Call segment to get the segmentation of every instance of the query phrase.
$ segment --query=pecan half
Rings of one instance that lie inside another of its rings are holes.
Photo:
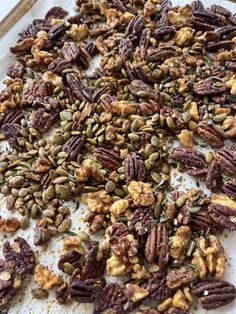
[[[128,38],[121,39],[120,43],[119,41],[119,47],[118,45],[119,51],[119,55],[121,58],[123,62],[125,62],[129,59],[130,59],[133,53],[134,47],[133,43],[131,38],[127,37]]]
[[[47,13],[46,12],[45,19],[62,19],[69,13],[63,9],[63,8],[59,6],[54,6],[56,7],[52,7]]]
[[[142,14],[135,16],[129,23],[126,28],[126,32],[125,30],[126,35],[134,35],[138,36],[142,34],[141,33],[144,27],[145,23],[145,18]]]
[[[0,126],[7,123],[14,124],[20,124],[21,119],[25,118],[24,117],[24,115],[22,111],[20,110],[14,110],[6,113],[1,113],[0,116]]]
[[[48,68],[51,71],[56,74],[61,74],[63,70],[70,68],[70,63],[67,61],[61,58],[58,58],[56,59],[52,62],[50,64]]]
[[[149,291],[150,295],[151,298],[156,300],[161,303],[162,302],[170,297],[172,293],[171,291],[166,284],[166,274],[164,270],[161,270],[156,273],[152,275],[152,277],[148,280],[146,288]]]
[[[218,5],[215,4],[211,6],[210,10],[214,13],[215,13],[219,15],[224,15],[222,16],[228,17],[232,15],[231,11],[226,8],[219,5]]]
[[[204,154],[194,149],[189,148],[177,147],[178,148],[174,148],[171,153],[171,157],[175,160],[179,162],[182,162],[185,166],[190,167],[203,168],[205,165],[205,158]]]
[[[80,263],[80,261],[81,253],[74,249],[67,252],[61,256],[58,262],[58,268],[64,272],[64,265],[65,263],[69,263],[70,264],[76,268],[79,267]]]
[[[235,150],[228,148],[223,148],[217,152],[217,159],[218,159],[221,166],[221,167],[225,173],[225,174],[232,175],[236,175],[236,150]]]
[[[123,223],[121,222],[113,224],[108,230],[109,240],[110,245],[118,242],[119,238],[125,236],[129,234],[128,229],[126,225]]]
[[[224,140],[228,138],[227,137],[225,133],[221,128],[222,127],[212,124],[206,124],[208,123],[201,121],[198,125],[197,131],[200,137],[211,146],[213,147],[220,148],[224,146]]]
[[[25,67],[20,63],[16,63],[12,65],[8,68],[7,75],[14,79],[14,78],[18,77],[16,78],[22,78],[25,72]]]
[[[208,211],[202,210],[199,211],[195,213],[191,213],[191,217],[190,219],[189,226],[192,231],[193,232],[206,231],[210,229],[211,234],[212,233],[215,233],[221,231],[221,230],[220,226],[217,226],[213,220],[211,218]]]
[[[77,98],[78,99],[82,101],[89,101],[90,99],[90,95],[88,91],[83,85],[78,74],[74,73],[68,73],[66,76],[66,80],[68,85],[69,85],[71,91]]]
[[[50,233],[47,229],[42,227],[36,226],[36,228],[34,230],[34,245],[39,246],[46,244],[50,241],[51,237],[52,237]]]
[[[94,314],[98,314],[102,313],[107,310],[111,310],[113,314],[123,314],[124,312],[123,307],[125,302],[125,298],[123,293],[119,284],[115,283],[108,283],[103,289],[103,290],[99,298],[95,303],[94,306]]]
[[[201,80],[193,84],[193,90],[196,95],[202,96],[209,95],[213,95],[220,94],[226,91],[227,88],[226,87],[225,83],[220,80],[213,77],[208,78],[203,80]]]
[[[170,35],[170,36],[175,34],[176,30],[174,26],[162,26],[164,27],[159,27],[153,31],[153,37],[157,39],[160,39],[168,35]]]
[[[69,301],[69,288],[67,283],[65,283],[61,285],[56,291],[55,295],[57,300],[60,305],[65,304],[67,304]]]
[[[235,43],[233,41],[229,40],[223,40],[225,41],[221,41],[216,43],[208,43],[206,46],[206,50],[210,52],[216,52],[218,50],[223,48],[225,50],[230,50],[234,48],[235,47]]]
[[[236,200],[236,180],[234,180],[236,179],[225,182],[222,188],[222,191],[231,198],[235,200]]]
[[[125,174],[127,181],[135,180],[138,181],[142,181],[145,179],[146,175],[146,169],[144,164],[141,158],[135,153],[129,153],[125,159],[124,164]]]
[[[157,223],[151,230],[148,236],[145,246],[145,255],[148,262],[152,263],[156,262],[160,269],[164,267],[167,263],[169,258],[168,247],[168,234],[166,229],[164,225],[160,223]]]
[[[176,56],[176,51],[174,47],[163,47],[159,48],[154,48],[149,51],[147,57],[150,62],[162,62],[167,59],[173,57],[175,54]]]
[[[1,130],[1,131],[5,138],[8,142],[14,149],[19,150],[22,148],[19,141],[20,132],[20,128],[18,124],[6,123],[2,125]]]
[[[101,287],[99,285],[93,284],[92,284],[88,281],[74,280],[70,286],[69,289],[69,295],[72,300],[82,303],[91,303],[95,301],[98,297],[101,291]]]
[[[0,311],[3,313],[5,313],[6,309],[8,308],[10,304],[16,296],[18,292],[18,289],[13,287],[9,287],[5,289],[0,289]]]
[[[167,285],[170,289],[174,289],[186,284],[194,282],[198,277],[198,273],[196,271],[189,267],[182,267],[180,268],[171,270],[171,271],[167,273],[166,279],[166,283]]]
[[[161,97],[160,92],[156,91],[153,89],[148,85],[142,81],[138,80],[133,80],[129,86],[128,84],[128,86],[130,93],[137,97],[137,93],[141,91],[145,92],[148,96],[150,100],[151,99],[155,101],[158,105],[160,109],[162,105],[162,101]]]
[[[208,210],[211,218],[215,223],[215,224],[221,226],[219,227],[225,228],[231,230],[236,230],[236,224],[233,220],[229,219],[236,216],[236,210],[230,207],[224,205],[218,204],[212,204],[208,206]]]
[[[55,122],[57,115],[57,114],[50,112],[43,108],[39,108],[33,113],[32,118],[32,126],[36,129],[43,133],[49,130]]]
[[[5,242],[3,245],[3,254],[6,260],[8,265],[14,269],[15,271],[21,275],[31,272],[35,265],[35,259],[34,254],[31,248],[25,239],[19,237],[14,240],[14,244],[12,247],[9,242]]]
[[[223,177],[222,177],[220,164],[215,160],[213,160],[209,166],[207,170],[207,174],[205,180],[207,188],[213,191],[213,192],[220,188],[222,185],[223,181]]]
[[[86,258],[82,269],[82,276],[83,280],[90,279],[98,279],[102,277],[105,271],[106,267],[106,261],[108,256],[104,250],[99,251],[99,247],[98,243],[93,243],[91,246],[90,250]]]
[[[27,106],[31,105],[36,101],[41,101],[45,98],[43,97],[50,96],[51,94],[51,84],[50,84],[47,82],[32,80],[25,85],[23,90],[22,95],[21,105],[23,106]]]
[[[59,23],[57,24],[51,28],[49,32],[48,33],[49,39],[54,40],[55,40],[62,35],[63,35],[66,29],[65,24],[63,23]]]
[[[116,170],[119,166],[120,164],[120,160],[119,156],[114,150],[103,148],[95,148],[93,152],[96,158],[102,165],[104,167],[112,171]]]
[[[151,137],[152,137],[150,133],[144,132],[139,132],[136,134],[140,137],[139,138],[138,140],[132,140],[131,142],[133,146],[137,149],[145,148],[145,146],[151,142]]]
[[[72,136],[62,147],[62,151],[64,151],[68,153],[67,161],[73,161],[77,159],[77,157],[81,152],[83,148],[85,143],[85,139],[84,135],[80,135],[78,136]]]
[[[141,207],[137,209],[136,209],[129,220],[128,229],[129,227],[130,232],[135,233],[140,236],[144,235],[150,232],[152,226],[152,222],[153,216],[149,208],[145,207]]]
[[[203,308],[207,310],[215,309],[226,305],[230,303],[235,299],[236,295],[236,291],[235,286],[225,281],[211,280],[207,280],[209,281],[203,281],[199,283],[194,287],[192,291],[193,295],[197,297]]]

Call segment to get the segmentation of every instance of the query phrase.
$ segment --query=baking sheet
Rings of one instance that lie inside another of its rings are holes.
[[[37,314],[42,313],[55,314],[60,312],[60,314],[75,313],[85,314],[92,313],[92,307],[89,305],[79,305],[75,303],[64,306],[59,305],[55,299],[55,291],[51,291],[48,299],[44,301],[40,300],[32,299],[31,294],[31,290],[37,286],[30,277],[25,283],[23,288],[8,312],[10,314],[30,314],[28,313]],[[74,12],[74,0],[39,0],[32,8],[0,41],[1,52],[0,53],[0,82],[4,79],[6,70],[14,60],[14,56],[10,55],[8,48],[16,42],[19,31],[28,25],[34,18],[43,18],[45,14],[51,7],[60,5],[72,15]],[[42,264],[47,266],[57,274],[63,275],[57,268],[57,264],[62,246],[63,242],[63,236],[61,235],[52,239],[47,250],[39,247],[34,247],[32,238],[35,221],[30,220],[30,226],[26,231],[19,230],[14,236],[22,236],[32,245],[36,253],[38,261]],[[225,233],[222,237],[223,245],[227,254],[228,258],[224,279],[228,280],[236,285],[236,250],[235,233]],[[197,185],[194,179],[187,175],[173,172],[172,185],[181,190],[186,190]],[[75,204],[71,204],[71,210],[72,224],[71,231],[77,232],[79,228],[86,229],[86,225],[82,223],[82,218],[86,213],[86,209],[82,204],[79,209],[75,211]],[[215,4],[223,5],[229,9],[236,13],[236,4],[228,1],[212,0],[206,1],[202,0],[205,6]],[[228,314],[232,314],[236,313],[236,303],[234,302],[227,306],[210,312],[212,314],[218,314],[223,313]],[[5,217],[9,215],[5,209],[4,200],[2,196],[0,200],[1,216]],[[13,241],[13,236],[7,236],[0,233],[0,251],[1,253],[2,243],[7,240]],[[191,3],[191,1],[184,0],[176,1],[172,0],[174,5],[179,4]],[[194,308],[194,313],[199,314],[204,314],[209,312],[204,310],[198,310]],[[110,281],[116,281],[116,278],[109,278]],[[178,179],[182,175],[181,185]],[[4,148],[0,146],[0,152]],[[17,212],[13,214],[17,217]]]

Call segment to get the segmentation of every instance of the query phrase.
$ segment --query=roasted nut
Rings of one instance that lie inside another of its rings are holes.
[[[72,249],[61,256],[58,262],[58,268],[63,271],[66,272],[65,269],[65,263],[69,264],[74,268],[78,268],[80,265],[80,259],[81,255],[77,250],[73,249]]]
[[[96,213],[108,213],[113,202],[113,198],[104,190],[97,192],[84,193],[81,199],[88,207],[89,211]]]
[[[210,95],[221,94],[225,92],[227,88],[225,84],[220,80],[218,80],[213,78],[209,78],[204,80],[199,81],[193,85],[193,91],[194,91],[196,95],[204,96],[206,95]]]
[[[95,301],[98,297],[101,291],[101,286],[88,282],[84,281],[76,280],[75,279],[69,287],[69,295],[71,299],[76,301],[78,302],[87,303],[91,303]]]
[[[228,148],[223,148],[217,152],[217,157],[224,172],[229,175],[235,175],[236,173],[236,150],[235,150]]]
[[[205,122],[200,122],[198,125],[197,131],[200,137],[205,141],[211,146],[213,147],[220,148],[224,146],[224,140],[228,138],[227,137],[223,130],[218,126],[213,124],[210,124],[210,125]]]
[[[131,181],[128,187],[128,191],[135,205],[148,206],[154,203],[154,197],[151,184],[149,183],[144,183],[140,181]]]
[[[182,24],[186,23],[191,20],[192,14],[192,8],[190,5],[186,5],[178,8],[178,12],[172,11],[173,10],[168,11],[168,18],[171,24]]]
[[[20,223],[18,219],[14,217],[11,217],[4,219],[0,217],[0,230],[3,232],[9,233],[13,233],[17,231],[20,227]]]
[[[141,207],[137,209],[136,209],[129,220],[129,224],[128,225],[129,231],[136,234],[140,236],[144,235],[150,232],[152,226],[152,222],[153,216],[148,207]]]
[[[84,253],[85,252],[83,247],[82,246],[82,239],[77,236],[68,236],[64,238],[63,247],[63,252],[67,252],[72,250],[76,250],[81,254],[83,255]]]
[[[190,148],[184,148],[178,147],[173,149],[171,155],[173,159],[178,161],[181,162],[188,167],[190,167],[203,168],[205,164],[205,155],[200,152]]]
[[[37,284],[42,288],[46,290],[50,290],[53,286],[57,286],[62,284],[62,278],[54,274],[53,272],[48,270],[49,269],[44,266],[39,264],[35,267],[34,275],[34,279]]]
[[[226,305],[230,303],[234,300],[236,295],[236,291],[234,285],[231,284],[225,281],[212,280],[208,280],[206,281],[202,281],[197,284],[193,289],[193,295],[197,297],[203,308],[207,310],[215,309]]]
[[[85,138],[82,134],[81,136],[73,136],[63,145],[62,150],[65,151],[68,155],[67,159],[69,160],[67,161],[72,161],[76,160],[79,153],[81,153],[82,150],[85,143]]]
[[[147,289],[143,288],[136,284],[127,284],[125,288],[125,294],[127,298],[133,302],[137,302],[145,298],[149,295],[149,291]]]
[[[170,289],[174,289],[186,284],[193,282],[198,278],[198,273],[195,271],[190,267],[189,268],[185,267],[181,267],[181,268],[171,270],[171,271],[167,273],[166,279],[166,283],[167,285]]]
[[[193,298],[190,292],[190,288],[189,287],[185,287],[181,290],[182,289],[178,289],[172,298],[169,298],[163,302],[164,303],[159,304],[157,309],[161,312],[173,308],[177,309],[177,314],[182,314],[187,313],[184,311],[187,311],[192,303],[193,302]],[[187,314],[189,313],[188,311]],[[178,311],[179,309],[179,313]]]
[[[124,165],[125,169],[125,173],[127,181],[137,180],[138,181],[142,181],[145,179],[146,175],[146,169],[143,162],[139,156],[138,157],[135,153],[131,153],[125,158]]]
[[[149,296],[154,299],[161,303],[170,297],[172,293],[171,291],[166,284],[166,275],[165,271],[161,270],[156,273],[152,275],[152,277],[148,280],[147,285],[146,287],[150,294]]]
[[[115,151],[108,149],[102,148],[98,148],[94,150],[94,155],[98,161],[102,164],[102,166],[112,171],[117,169],[118,168],[120,164],[119,156]]]
[[[199,273],[200,278],[203,279],[209,276],[213,276],[217,279],[221,279],[223,275],[225,266],[225,257],[224,250],[219,241],[215,236],[211,235],[210,234],[208,244],[204,237],[200,237],[197,242],[199,247],[194,251],[193,255],[192,264],[195,265]]]
[[[104,181],[105,179],[101,172],[98,168],[93,165],[87,165],[89,166],[84,166],[80,168],[76,168],[75,172],[75,176],[79,183],[80,182],[85,182],[89,180],[90,178],[95,180],[96,181],[100,183]]]
[[[167,263],[169,258],[168,247],[168,234],[166,229],[165,226],[160,223],[154,226],[151,230],[148,236],[145,246],[145,255],[148,262],[153,263],[157,263],[157,264],[160,269],[164,267]]]
[[[182,227],[179,227],[173,237],[171,237],[170,247],[169,252],[170,252],[170,256],[176,261],[181,264],[184,260],[186,256],[186,252],[188,245],[189,242],[191,238],[191,231],[189,227],[185,226],[180,226]]]
[[[49,130],[55,122],[57,115],[47,111],[43,108],[39,108],[37,111],[36,110],[32,116],[32,126],[36,129],[41,132],[45,132]]]
[[[44,289],[40,288],[36,288],[31,291],[33,298],[38,299],[46,299],[48,296],[48,291]]]
[[[58,302],[60,305],[65,304],[67,304],[69,301],[69,288],[67,283],[62,284],[59,288],[57,288],[55,295],[56,293],[56,298]]]
[[[207,170],[206,180],[205,178],[207,188],[213,191],[213,192],[220,188],[221,187],[223,182],[223,178],[221,172],[220,164],[215,160],[213,160],[209,166]]]
[[[231,180],[226,182],[225,182],[222,188],[222,191],[228,196],[234,200],[236,200],[236,182],[235,180]]]
[[[215,233],[221,231],[222,231],[220,226],[217,225],[211,218],[208,211],[203,210],[199,210],[199,211],[195,213],[191,213],[191,217],[189,222],[189,226],[193,233],[194,232],[205,231],[210,230],[211,233]]]

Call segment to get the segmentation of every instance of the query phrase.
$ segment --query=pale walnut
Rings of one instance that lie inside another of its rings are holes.
[[[193,132],[188,130],[182,130],[180,134],[178,136],[179,140],[181,145],[185,147],[189,147],[192,148],[193,146]]]
[[[197,242],[198,246],[196,250],[194,251],[193,255],[192,264],[196,266],[198,270],[200,279],[203,279],[209,276],[213,276],[217,279],[221,279],[224,273],[225,265],[225,253],[223,248],[219,240],[214,236],[210,234],[208,241],[203,236],[199,238]]]
[[[234,116],[228,116],[223,122],[223,128],[225,132],[225,134],[229,137],[235,137],[236,135],[236,117]]]
[[[34,42],[34,38],[30,37],[31,38],[27,38],[18,42],[15,46],[10,48],[10,51],[13,53],[19,53],[24,52],[28,50],[33,46]]]
[[[136,284],[127,284],[125,288],[125,294],[129,300],[133,302],[137,302],[145,298],[149,295],[149,291],[147,289],[143,288]]]
[[[176,231],[174,235],[171,239],[170,250],[170,256],[174,259],[179,263],[182,264],[186,256],[186,252],[188,245],[188,244],[191,239],[191,231],[189,227],[187,226],[180,226]]]
[[[0,217],[0,230],[3,232],[9,233],[13,233],[17,231],[20,227],[20,223],[18,219],[14,217],[9,217],[5,219],[4,219]]]
[[[192,8],[190,5],[186,5],[186,6],[179,7],[177,12],[170,10],[168,13],[168,18],[171,24],[184,24],[191,21],[192,15]]]
[[[76,168],[75,173],[75,177],[78,181],[79,182],[86,182],[90,179],[94,179],[96,181],[100,183],[102,183],[105,179],[103,175],[99,169],[95,166],[93,165],[89,165],[87,166],[83,166],[79,168]]]
[[[230,89],[230,93],[235,96],[236,94],[236,75],[233,75],[226,83],[226,87]]]
[[[146,183],[139,181],[131,181],[128,187],[128,191],[135,205],[148,206],[153,204],[155,200],[154,197],[152,187],[150,183]]]
[[[193,37],[194,30],[192,28],[188,27],[182,27],[181,29],[176,32],[175,39],[176,44],[180,47],[182,47],[189,43],[189,42]]]
[[[127,23],[131,21],[134,17],[134,15],[132,13],[128,12],[124,12],[121,16],[120,18],[122,23]]]
[[[104,37],[100,36],[96,39],[95,44],[100,53],[103,55],[107,53],[108,53],[108,48],[105,43],[104,44],[103,38]]]
[[[135,264],[132,268],[131,279],[141,280],[145,280],[149,279],[151,275],[150,274],[145,267],[145,266],[139,264]]]
[[[189,287],[185,287],[182,289],[178,289],[172,298],[169,298],[165,300],[165,301],[158,305],[157,309],[161,312],[164,312],[169,309],[173,307],[184,311],[187,311],[192,303],[193,303],[193,298],[190,292],[190,288]]]
[[[45,157],[41,156],[34,162],[33,163],[33,167],[34,171],[36,171],[38,173],[45,173],[49,171],[52,167],[52,166],[51,162]]]
[[[110,209],[111,206],[113,202],[113,198],[104,190],[99,190],[101,191],[95,192],[84,193],[81,198],[82,202],[86,204],[90,212],[97,213],[109,213]]]
[[[45,71],[42,77],[42,80],[48,82],[53,83],[51,84],[55,86],[55,87],[59,87],[63,89],[64,87],[62,80],[62,77],[50,71],[46,71],[46,73]]]
[[[42,265],[38,264],[35,268],[34,275],[34,279],[37,284],[42,288],[46,290],[50,290],[52,287],[61,285],[63,282],[62,278],[58,276],[51,271],[48,270],[48,268]]]
[[[118,27],[120,24],[121,23],[119,15],[117,10],[113,9],[108,9],[106,12],[106,22],[108,26],[114,29]]]
[[[138,108],[136,104],[128,101],[122,100],[120,101],[113,101],[111,105],[112,105],[112,111],[117,114],[123,117],[124,117],[128,116],[137,112]]]
[[[110,209],[111,215],[112,216],[111,219],[112,223],[115,223],[116,221],[116,220],[120,214],[125,213],[129,206],[129,204],[128,200],[122,199],[121,200],[117,200],[117,201],[113,203]]]
[[[124,274],[130,271],[130,265],[129,265],[123,261],[123,258],[121,257],[116,256],[114,253],[112,253],[110,258],[107,260],[106,271],[107,269],[107,274],[111,276],[119,276]]]
[[[88,24],[82,24],[80,25],[74,24],[73,23],[70,29],[67,33],[69,37],[70,37],[74,40],[79,42],[80,41],[84,40],[88,35],[89,33],[89,29],[87,25]]]
[[[84,253],[85,255],[85,251],[82,245],[82,239],[80,237],[76,236],[68,236],[64,238],[63,247],[63,251],[61,252],[65,253],[71,250],[76,250],[83,255]]]
[[[35,68],[40,68],[45,66],[46,65],[50,64],[53,60],[53,54],[50,53],[46,51],[38,49],[37,47],[32,47],[32,51],[33,59],[28,60],[26,64],[27,66]]]
[[[189,106],[188,111],[190,113],[191,117],[191,119],[197,122],[199,121],[199,119],[198,106],[196,102],[191,102]]]

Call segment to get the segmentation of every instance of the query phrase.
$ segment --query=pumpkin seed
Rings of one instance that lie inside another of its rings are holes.
[[[59,226],[58,228],[58,232],[61,233],[62,233],[69,230],[71,225],[71,219],[69,218],[65,218]]]
[[[26,214],[25,216],[21,218],[20,223],[20,227],[23,231],[24,230],[29,226],[29,218]]]

